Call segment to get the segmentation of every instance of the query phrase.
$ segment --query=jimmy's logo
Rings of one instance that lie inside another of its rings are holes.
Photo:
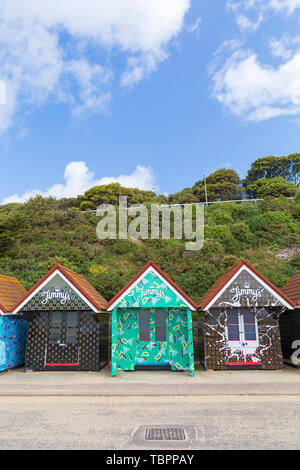
[[[232,301],[235,302],[239,301],[241,297],[251,297],[252,302],[255,302],[260,298],[262,297],[262,293],[264,289],[264,288],[253,289],[250,284],[249,282],[245,282],[244,286],[242,288],[238,287],[238,286],[231,289],[229,293],[233,294]]]
[[[70,301],[70,294],[61,290],[62,289],[58,287],[52,290],[48,289],[41,292],[40,295],[43,299],[42,304],[45,305],[51,300],[55,299],[59,299],[60,300],[60,304],[63,305],[68,301]]]
[[[136,291],[138,295],[139,295],[137,300],[139,301],[144,299],[145,298],[152,298],[156,300],[154,301],[158,301],[165,297],[165,290],[167,289],[166,286],[162,286],[158,288],[153,286],[146,288],[137,286]]]

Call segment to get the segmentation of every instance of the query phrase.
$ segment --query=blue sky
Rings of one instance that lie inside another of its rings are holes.
[[[1,30],[0,35],[0,98],[6,104],[0,104],[0,146],[1,172],[0,201],[22,201],[37,193],[59,197],[74,196],[94,185],[115,181],[145,189],[155,188],[162,193],[171,193],[192,185],[206,174],[223,167],[233,167],[243,178],[254,159],[269,155],[285,155],[300,151],[300,0],[119,0],[61,0],[58,6],[47,0],[2,0],[0,7]]]

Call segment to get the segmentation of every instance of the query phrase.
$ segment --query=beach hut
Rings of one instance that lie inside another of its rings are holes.
[[[294,310],[289,310],[280,316],[280,329],[283,357],[285,362],[292,364],[295,366],[300,366],[300,294],[300,272],[296,272],[282,289],[283,292],[294,302],[295,306]]]
[[[15,278],[3,275],[0,275],[0,372],[24,364],[25,351],[27,327],[27,323],[22,316],[15,317],[11,314],[13,305],[26,293],[25,288]]]
[[[112,312],[112,337],[111,370],[112,376],[116,375],[117,370],[131,371],[153,369],[165,369],[175,371],[188,371],[194,376],[194,363],[192,317],[192,312],[196,310],[196,306],[192,300],[154,262],[150,261],[144,267],[107,305],[107,310]]]
[[[109,324],[105,311],[106,301],[85,278],[71,270],[57,264],[39,281],[29,291],[14,307],[14,314],[22,313],[29,322],[25,364],[26,370],[82,370],[97,371],[107,363],[109,347]]]
[[[246,260],[242,260],[222,276],[199,301],[198,309],[205,312],[204,335],[204,356],[206,369],[220,370],[225,369],[281,369],[283,365],[279,327],[279,316],[284,311],[293,309],[294,304],[284,293],[268,280]]]

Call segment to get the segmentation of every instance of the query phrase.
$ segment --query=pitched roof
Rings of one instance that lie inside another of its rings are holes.
[[[257,276],[283,299],[292,307],[296,306],[294,305],[293,299],[289,298],[283,291],[278,288],[272,283],[255,268],[245,259],[243,259],[220,277],[198,302],[198,309],[204,310],[211,302],[229,282],[240,269],[245,266]]]
[[[107,311],[135,282],[146,272],[149,267],[151,267],[159,273],[178,293],[196,310],[197,309],[196,305],[192,300],[173,280],[160,268],[151,260],[122,288],[106,305]]]
[[[26,292],[26,290],[18,280],[12,277],[3,275],[0,274],[0,310],[4,313],[11,313],[12,309],[16,302],[22,298]]]
[[[300,304],[300,272],[296,272],[291,278],[285,285],[282,289],[282,290],[295,304],[299,306]]]
[[[75,272],[57,263],[54,267],[28,291],[14,306],[13,311],[15,312],[22,303],[33,293],[56,271],[58,271],[64,275],[94,307],[99,311],[105,309],[107,302],[103,296],[82,276]]]

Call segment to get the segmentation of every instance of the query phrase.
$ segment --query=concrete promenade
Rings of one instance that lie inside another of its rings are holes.
[[[98,372],[24,372],[23,368],[14,369],[0,374],[0,396],[120,396],[189,396],[234,395],[300,395],[300,370],[287,366],[281,371],[206,371],[198,368],[194,377],[190,377],[187,372],[153,371],[119,372],[116,377],[111,377],[108,366]]]

